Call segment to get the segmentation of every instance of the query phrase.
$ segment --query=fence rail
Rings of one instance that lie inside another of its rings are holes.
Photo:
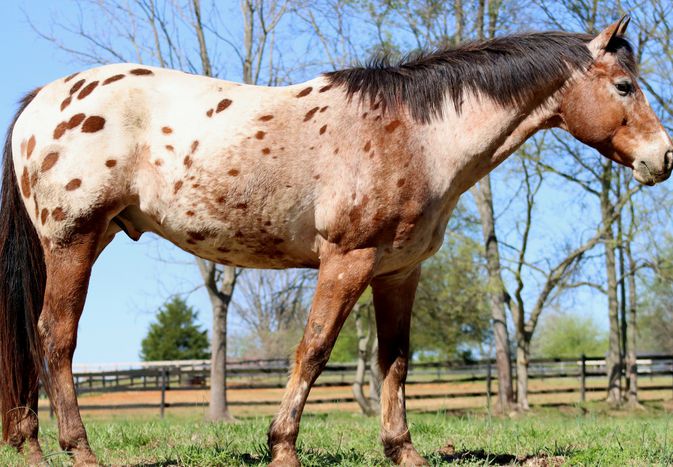
[[[204,406],[203,402],[167,402],[166,393],[172,391],[209,390],[210,369],[209,360],[172,362],[152,362],[108,365],[107,369],[101,365],[76,368],[74,373],[75,385],[78,395],[123,392],[137,392],[160,391],[160,399],[155,403],[127,403],[111,405],[93,405],[81,400],[80,408],[85,410],[136,409],[158,409],[162,417],[167,408]],[[442,392],[429,394],[411,394],[407,396],[410,400],[425,399],[486,397],[489,401],[497,383],[497,375],[492,359],[474,362],[442,361],[411,363],[406,385],[442,385]],[[530,381],[549,380],[550,387],[529,390],[529,395],[564,395],[577,393],[577,402],[586,401],[587,393],[606,392],[605,358],[588,358],[584,356],[576,359],[531,359],[529,367]],[[229,361],[227,372],[227,388],[232,389],[274,389],[284,387],[291,364],[285,359]],[[666,391],[673,396],[673,355],[651,355],[638,358],[638,373],[641,380],[648,380],[653,384],[641,385],[639,391]],[[348,387],[352,383],[356,363],[328,364],[314,387]],[[266,397],[258,400],[230,401],[231,406],[265,406],[278,404],[279,400]],[[354,402],[353,396],[311,398],[310,404]]]

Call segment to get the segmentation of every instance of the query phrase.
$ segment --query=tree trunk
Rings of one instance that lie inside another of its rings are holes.
[[[509,338],[506,317],[506,293],[501,271],[498,242],[495,230],[495,225],[490,177],[486,175],[477,185],[471,189],[480,214],[484,243],[484,253],[486,257],[489,280],[489,294],[493,329],[496,352],[496,362],[498,377],[498,402],[497,409],[505,414],[511,411],[514,400],[512,384],[511,356],[509,346]]]
[[[370,370],[369,374],[370,394],[370,406],[374,409],[376,413],[380,413],[380,399],[381,393],[382,375],[380,371],[378,360],[378,340],[375,334],[376,327],[372,326],[370,328],[374,333],[371,340],[372,344],[370,354],[369,368]]]
[[[628,402],[630,406],[639,406],[637,387],[637,349],[636,345],[637,333],[637,324],[636,320],[637,302],[635,274],[636,265],[632,255],[629,238],[625,246],[625,252],[628,262],[629,273],[628,276],[629,302],[628,324],[627,331],[627,344],[628,350],[626,359],[628,392]],[[635,222],[632,218],[630,222]]]
[[[358,341],[357,348],[357,361],[355,377],[352,388],[354,396],[363,414],[367,416],[373,416],[377,414],[371,405],[369,400],[364,393],[364,384],[367,367],[368,355],[368,350],[370,339],[370,333],[365,329],[366,327],[363,306],[358,303],[353,308],[352,313],[355,319],[356,332]]]
[[[608,378],[608,391],[607,400],[610,404],[617,405],[621,404],[621,380],[622,366],[620,346],[620,331],[616,265],[614,233],[611,224],[606,230],[604,237],[607,285],[609,323],[609,348],[606,363],[606,370]],[[610,200],[610,191],[612,183],[612,166],[610,161],[603,164],[603,170],[601,198],[601,208],[602,222],[612,224],[613,206]]]
[[[526,411],[530,409],[528,399],[528,375],[530,346],[530,342],[527,336],[523,335],[517,339],[517,353],[516,357],[517,379],[517,408],[521,411]]]
[[[198,265],[211,302],[213,312],[211,346],[210,398],[208,419],[214,421],[230,421],[234,420],[228,409],[226,384],[227,376],[227,319],[228,309],[233,293],[237,276],[235,267],[223,266],[219,287],[216,280],[217,264],[197,258]]]

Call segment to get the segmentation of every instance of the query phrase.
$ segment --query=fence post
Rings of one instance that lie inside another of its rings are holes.
[[[166,379],[167,379],[166,368],[162,366],[161,373],[161,391],[160,414],[160,418],[164,419],[165,403],[165,395],[167,382]]]
[[[490,416],[491,407],[491,403],[492,381],[492,375],[491,358],[488,359],[487,368],[486,388],[487,402],[487,410]]]
[[[585,354],[582,354],[581,359],[581,365],[580,388],[580,402],[586,402],[586,358]]]

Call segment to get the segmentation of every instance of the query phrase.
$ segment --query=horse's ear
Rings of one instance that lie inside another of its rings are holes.
[[[596,57],[609,47],[611,42],[616,38],[620,38],[624,36],[628,25],[630,21],[630,16],[624,15],[621,19],[607,27],[590,42],[589,47],[594,57]]]

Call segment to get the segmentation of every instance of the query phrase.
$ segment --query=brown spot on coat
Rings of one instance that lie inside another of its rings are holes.
[[[98,116],[89,116],[84,122],[82,126],[82,132],[87,133],[91,133],[99,131],[103,129],[105,124],[105,118]]]
[[[30,178],[30,184],[31,188],[34,188],[38,181],[38,174],[37,172],[33,172]]]
[[[72,95],[78,91],[84,84],[85,83],[85,79],[80,79],[82,80],[77,81],[71,88],[69,92],[70,95]]]
[[[312,119],[315,114],[319,109],[319,107],[314,107],[306,113],[303,121],[306,122]]]
[[[105,162],[106,167],[111,168],[115,167],[117,163],[117,161],[113,159],[110,159]]]
[[[189,155],[185,156],[183,163],[187,168],[190,168],[191,167],[193,162]]]
[[[330,106],[325,106],[320,109],[320,113],[322,113],[326,111],[329,107]]]
[[[62,111],[70,105],[71,101],[71,96],[68,96],[67,98],[63,100],[60,106],[60,110]]]
[[[72,191],[79,188],[81,185],[81,179],[75,178],[67,183],[65,187],[66,191]]]
[[[66,122],[60,122],[56,127],[54,130],[53,134],[53,138],[57,140],[58,139],[63,136],[67,128],[68,123]]]
[[[165,148],[169,151],[174,151],[174,146],[170,145],[165,145]]]
[[[85,118],[85,114],[81,113],[80,113],[73,115],[69,121],[67,123],[67,129],[73,129],[80,125],[84,120]]]
[[[26,198],[30,198],[30,175],[28,175],[28,167],[24,167],[23,169],[23,173],[21,175],[21,193],[22,191],[24,197]]]
[[[77,97],[79,100],[83,99],[93,92],[96,87],[98,86],[99,82],[100,81],[93,81],[81,90]]]
[[[184,213],[188,216],[190,216],[190,217],[195,215],[194,211],[189,210]]]
[[[237,176],[241,173],[240,172],[238,169],[231,169],[228,171],[228,175],[233,176]]]
[[[183,181],[176,181],[174,185],[174,194],[175,194],[180,190],[183,185]]]
[[[26,157],[28,160],[31,156],[35,148],[36,144],[36,140],[34,134],[33,136],[32,134],[27,143],[26,150]]]
[[[232,100],[225,98],[220,101],[217,106],[216,111],[218,114],[226,109],[232,104]]]
[[[256,135],[255,133],[255,138],[259,140],[260,140],[264,139],[266,133],[265,132],[260,130],[261,131],[257,131]]]
[[[197,140],[196,140],[192,142],[191,147],[191,152],[192,154],[197,150],[199,145],[199,141]]]
[[[173,132],[172,128],[168,127],[169,126],[165,126],[161,128],[163,134],[171,134]]]
[[[46,171],[52,168],[56,163],[60,155],[56,152],[52,152],[48,154],[47,154],[43,160],[41,166],[41,171]]]
[[[326,132],[327,126],[328,125],[324,125],[320,128],[319,133],[321,135],[322,135]]]
[[[271,151],[270,148],[267,147],[262,149],[262,154],[267,155],[269,155]]]
[[[319,93],[322,93],[327,91],[331,89],[332,87],[331,83],[330,85],[322,86],[324,87],[320,88]]]
[[[402,187],[405,183],[405,179],[404,178],[397,180],[397,185],[398,187]]]
[[[103,81],[102,86],[107,85],[120,80],[124,78],[126,76],[123,74],[118,74],[111,77],[110,77]]]
[[[371,141],[367,141],[367,142],[363,148],[365,152],[369,152],[371,148]]]
[[[273,115],[264,115],[259,118],[260,121],[266,122],[271,120],[272,118],[273,120]]]
[[[130,70],[130,73],[137,76],[149,75],[153,75],[153,72],[150,70],[142,68],[138,68],[136,69]]]
[[[44,225],[48,216],[48,210],[45,208],[43,208],[41,212],[41,217],[40,215],[42,225]]]
[[[66,83],[73,79],[75,77],[79,74],[79,72],[75,72],[64,79],[65,84]]]
[[[206,113],[207,117],[212,117],[214,111],[212,110],[214,109],[209,109]]]
[[[236,210],[237,209],[241,209],[243,210],[247,209],[247,203],[243,202],[235,205]]]
[[[310,94],[311,93],[313,88],[312,87],[308,87],[300,91],[296,96],[297,98],[301,98],[306,96]]]
[[[161,159],[157,159],[157,161],[156,159],[154,163],[155,165],[156,166],[162,166],[163,164],[163,160]]]
[[[60,207],[56,207],[52,212],[52,218],[57,221],[63,221],[65,218],[65,214],[64,210]]]
[[[387,132],[392,132],[396,130],[401,124],[402,123],[398,120],[394,120],[384,127]]]

